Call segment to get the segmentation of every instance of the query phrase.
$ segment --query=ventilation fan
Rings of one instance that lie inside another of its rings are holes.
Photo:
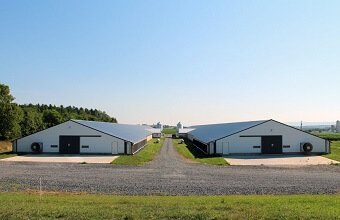
[[[43,144],[41,143],[35,142],[31,144],[31,149],[33,153],[42,153],[43,149]]]
[[[300,149],[301,147],[300,151],[306,154],[310,153],[311,151],[312,153],[313,147],[314,146],[310,143],[308,142],[304,142],[300,144]]]

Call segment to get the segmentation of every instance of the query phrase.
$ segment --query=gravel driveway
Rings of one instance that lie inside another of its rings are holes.
[[[39,178],[42,178],[43,190],[51,190],[79,192],[104,193],[136,195],[215,195],[238,194],[282,194],[311,193],[315,194],[324,193],[340,193],[340,166],[319,166],[297,167],[263,167],[259,166],[253,167],[231,166],[222,167],[195,163],[185,160],[179,156],[172,145],[171,139],[167,138],[161,152],[153,162],[147,165],[138,167],[97,164],[75,164],[7,162],[0,162],[0,191],[6,191],[24,189],[37,190],[39,186]]]

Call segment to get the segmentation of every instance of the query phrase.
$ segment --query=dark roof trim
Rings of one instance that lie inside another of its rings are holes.
[[[71,121],[72,122],[76,123],[83,126],[91,129],[104,134],[108,135],[112,137],[117,138],[121,140],[126,141],[133,143],[133,142],[124,139],[107,133],[93,128],[77,122],[75,120],[71,119],[71,120],[66,121],[62,123],[58,124],[48,128],[38,131],[26,136],[22,137],[12,140],[12,142],[17,141],[15,140],[19,140],[21,139],[35,134],[43,131],[60,125]]]
[[[208,146],[209,144],[210,143],[206,143],[196,138],[194,138],[192,139],[202,143],[203,144]]]
[[[219,138],[213,141],[217,141],[222,139],[233,135],[241,132],[255,127],[268,122],[272,120],[272,119],[268,120],[267,120],[255,125],[249,127],[245,129],[243,129],[241,130],[226,136]]]
[[[322,138],[318,136],[305,131],[299,129],[289,125],[283,123],[272,119],[270,120],[278,123],[282,125],[285,125],[286,126],[302,132],[318,138],[324,140],[328,140],[323,138]]]
[[[108,135],[112,137],[117,138],[121,140],[126,141],[133,143],[133,142],[124,139],[113,135],[99,130],[83,124],[71,119],[70,121],[71,121],[78,124],[91,129],[104,134]]]
[[[299,131],[310,135],[316,137],[320,139],[328,141],[327,140],[327,139],[322,138],[310,133],[299,129],[289,125],[283,123],[272,119],[265,121],[256,125],[250,127],[234,133],[221,138],[215,140],[215,141],[220,140],[222,139],[230,136],[241,132],[252,128],[262,124],[266,123],[270,121],[276,122],[280,124],[291,128]]]

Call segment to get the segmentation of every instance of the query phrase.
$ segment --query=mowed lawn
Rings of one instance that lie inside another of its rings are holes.
[[[292,195],[270,196],[266,195],[248,196],[159,196],[122,196],[104,195],[43,193],[40,197],[38,193],[14,192],[16,193],[0,193],[0,219],[112,219],[223,219],[309,219],[340,219],[340,195]]]
[[[331,154],[327,154],[323,156],[337,161],[340,161],[340,141],[332,141],[331,146]]]
[[[153,160],[160,150],[164,142],[164,138],[161,138],[159,142],[157,144],[157,139],[154,138],[149,141],[146,146],[135,154],[133,155],[122,155],[120,156],[112,162],[112,164],[121,165],[142,165]]]
[[[321,132],[313,132],[311,133],[322,138],[332,141],[340,141],[340,133],[323,132],[319,133]]]
[[[193,146],[191,142],[187,141],[186,142],[181,144],[180,141],[182,140],[178,139],[173,139],[173,143],[178,153],[184,157],[191,160],[203,163],[215,165],[228,165],[228,164],[221,155],[207,155],[202,152],[194,146]]]
[[[10,157],[16,156],[16,154],[13,154],[12,151],[12,143],[9,141],[0,141],[0,159],[4,159]]]
[[[167,134],[172,134],[170,135],[175,134],[177,133],[176,128],[172,127],[168,128],[164,128],[162,132],[162,133]]]
[[[340,133],[334,133],[324,132],[320,133],[318,132],[314,132],[313,134],[325,139],[326,139],[331,141],[331,154],[324,155],[324,157],[338,161],[340,161]]]

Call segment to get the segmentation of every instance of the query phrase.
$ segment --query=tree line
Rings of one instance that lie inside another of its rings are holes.
[[[59,106],[42,104],[28,104],[20,105],[14,102],[14,97],[11,95],[9,86],[0,83],[0,139],[5,140],[17,138],[21,136],[25,136],[36,132],[56,125],[72,119],[99,121],[118,123],[115,117],[111,117],[103,111],[95,109],[80,108],[72,106],[63,107],[63,105]]]

